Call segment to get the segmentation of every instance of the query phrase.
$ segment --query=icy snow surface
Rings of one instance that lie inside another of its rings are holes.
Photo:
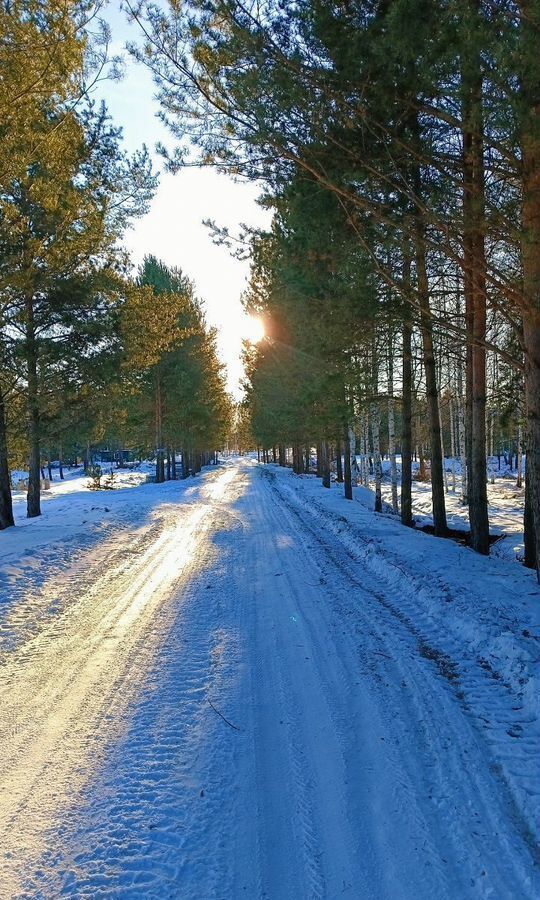
[[[347,504],[337,484],[325,492],[317,479],[234,459],[189,481],[90,493],[74,482],[69,496],[53,496],[42,517],[0,535],[0,715],[0,897],[16,898],[195,898],[199,900],[349,898],[357,900],[498,900],[540,897],[538,874],[538,685],[534,675],[540,653],[540,594],[532,575],[512,562],[480,558],[465,547],[402,528],[396,520],[373,514],[363,489]]]

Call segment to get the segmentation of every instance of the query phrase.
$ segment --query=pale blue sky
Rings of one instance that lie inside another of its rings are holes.
[[[267,223],[269,215],[256,205],[257,189],[254,185],[234,182],[229,178],[212,170],[187,169],[175,175],[162,173],[159,188],[148,214],[127,233],[125,242],[135,263],[139,263],[146,253],[154,254],[170,265],[179,266],[195,282],[198,294],[204,299],[208,322],[218,328],[220,354],[227,365],[229,388],[236,393],[241,371],[240,355],[243,325],[243,312],[239,301],[248,275],[248,263],[232,259],[225,248],[214,246],[202,220],[208,218],[235,231],[241,221],[250,225],[262,225]],[[125,52],[127,72],[120,82],[105,81],[98,87],[98,94],[104,98],[115,123],[123,127],[126,148],[132,150],[144,143],[152,150],[158,140],[171,145],[173,139],[155,116],[159,106],[154,99],[155,89],[149,71],[130,60]],[[119,0],[112,0],[106,10],[106,17],[112,29],[113,53],[121,52],[126,41],[138,40],[137,26],[129,25],[119,6]],[[160,167],[161,162],[156,156],[156,165]]]

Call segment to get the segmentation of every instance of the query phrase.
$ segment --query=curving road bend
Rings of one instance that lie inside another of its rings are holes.
[[[0,897],[55,898],[59,897],[202,898],[206,900],[326,898],[409,900],[537,897],[538,888],[529,839],[453,686],[419,647],[418,638],[392,610],[395,600],[308,511],[293,506],[270,475],[245,461],[215,470],[183,503],[159,502],[145,519],[122,531],[95,555],[86,550],[62,584],[52,581],[43,590],[62,594],[62,609],[52,621],[46,617],[0,658],[0,863]]]

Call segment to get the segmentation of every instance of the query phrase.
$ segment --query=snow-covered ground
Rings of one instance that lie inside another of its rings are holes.
[[[78,489],[44,505],[44,516],[0,536],[2,619],[0,650],[0,713],[6,726],[0,738],[0,897],[193,898],[208,900],[326,898],[409,900],[538,898],[538,661],[540,654],[540,594],[532,573],[504,560],[480,557],[461,545],[402,528],[397,520],[372,513],[370,493],[358,487],[353,504],[344,500],[339,485],[325,491],[318,480],[245,460],[234,460],[195,479],[97,494]]]
[[[492,546],[491,553],[497,557],[522,562],[524,551],[523,528],[524,488],[518,488],[516,482],[516,473],[511,471],[503,464],[499,471],[496,457],[489,459],[488,469],[489,479],[487,487],[488,501],[488,510],[491,534],[500,537]],[[448,490],[445,494],[448,526],[456,531],[467,531],[469,527],[467,506],[461,502],[461,469],[459,460],[445,459],[445,465]],[[432,514],[431,483],[417,480],[418,464],[413,464],[413,482],[412,486],[413,516],[418,527],[433,524]],[[384,460],[382,465],[383,471],[382,492],[383,500],[391,507],[390,461]],[[398,456],[398,479],[400,476],[400,457]],[[452,465],[454,466],[455,480],[452,474]],[[370,483],[374,488],[372,476]]]

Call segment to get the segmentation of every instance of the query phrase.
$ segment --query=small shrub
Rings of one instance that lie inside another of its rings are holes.
[[[105,490],[113,490],[115,485],[116,480],[116,476],[112,468],[111,468],[105,479],[103,486]]]
[[[88,468],[87,473],[89,477],[89,481],[88,486],[90,490],[98,490],[102,489],[101,479],[103,474],[101,466],[97,465],[93,465]]]

